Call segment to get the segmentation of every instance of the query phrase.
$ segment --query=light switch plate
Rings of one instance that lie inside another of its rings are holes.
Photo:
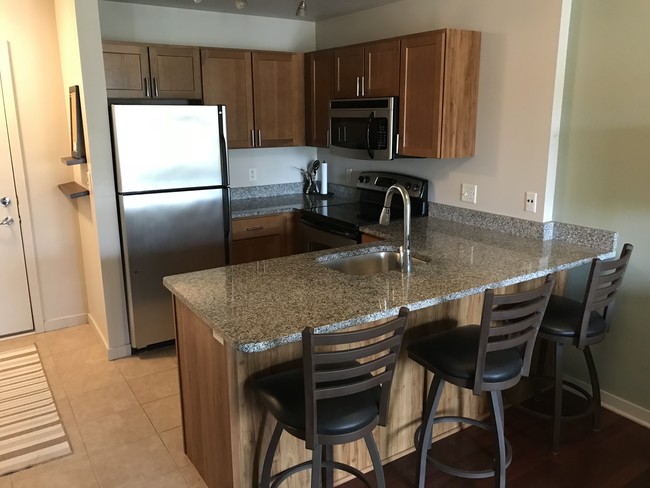
[[[461,186],[461,201],[476,204],[477,202],[477,185],[463,183]]]

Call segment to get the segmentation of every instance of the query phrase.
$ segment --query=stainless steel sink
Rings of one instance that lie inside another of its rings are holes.
[[[352,255],[334,259],[321,261],[321,264],[327,267],[347,274],[360,275],[372,275],[395,270],[401,271],[400,253],[393,251],[376,251],[362,254]],[[414,266],[426,263],[423,260],[412,257],[411,260]]]

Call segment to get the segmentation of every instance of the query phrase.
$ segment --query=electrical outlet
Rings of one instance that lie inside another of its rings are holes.
[[[477,185],[463,183],[461,186],[461,201],[476,204],[477,202]]]
[[[537,193],[533,192],[526,192],[525,195],[525,211],[527,212],[536,213],[537,199]]]
[[[250,168],[249,167],[248,172],[249,181],[256,181],[257,177],[256,168]]]

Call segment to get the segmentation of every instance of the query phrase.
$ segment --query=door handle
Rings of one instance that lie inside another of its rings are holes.
[[[258,147],[262,147],[262,130],[260,129],[258,129]]]
[[[365,76],[362,76],[361,79],[361,96],[365,96]]]
[[[11,216],[7,216],[1,221],[0,222],[0,226],[10,226],[14,224],[14,220]]]
[[[360,94],[360,90],[359,85],[360,77],[356,77],[356,96],[358,97]]]
[[[151,92],[150,88],[149,79],[146,77],[144,77],[144,85],[145,97],[149,98],[151,96]]]
[[[153,82],[153,92],[152,96],[156,98],[159,98],[159,90],[157,78],[154,77],[152,78]]]
[[[254,129],[251,129],[251,147],[255,147],[255,133]]]
[[[4,206],[2,207],[7,207],[11,204],[11,200],[10,198],[5,196],[5,197],[0,198],[0,205]]]

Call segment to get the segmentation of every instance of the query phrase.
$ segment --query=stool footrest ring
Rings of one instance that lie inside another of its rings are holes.
[[[462,469],[443,463],[427,454],[427,459],[438,469],[448,474],[459,477],[473,479],[487,478],[495,476],[495,469],[477,470],[472,470]],[[458,416],[442,416],[434,418],[433,425],[440,423],[462,423],[475,426],[487,431],[494,432],[494,427],[486,422],[466,417]],[[506,468],[511,464],[512,458],[512,450],[511,445],[507,439],[505,439],[506,451]],[[416,432],[416,438],[420,434],[422,426],[419,426]]]
[[[344,471],[351,474],[364,483],[367,487],[372,488],[372,485],[365,474],[359,470],[351,466],[335,461],[327,461],[323,460],[320,467],[325,468],[330,467],[339,470]],[[276,488],[284,481],[291,476],[301,471],[311,469],[312,463],[311,461],[307,461],[288,468],[274,476],[271,484],[271,488]]]
[[[593,395],[580,386],[567,380],[563,380],[562,383],[563,390],[572,391],[582,396],[589,404],[587,408],[584,411],[570,415],[560,415],[561,422],[571,421],[583,418],[593,414],[596,407],[594,400]],[[546,413],[524,405],[520,402],[510,400],[512,406],[533,416],[547,420],[551,420],[555,417],[553,413]],[[540,379],[538,378],[553,379],[546,376],[539,376],[535,377],[531,376],[532,379]]]

